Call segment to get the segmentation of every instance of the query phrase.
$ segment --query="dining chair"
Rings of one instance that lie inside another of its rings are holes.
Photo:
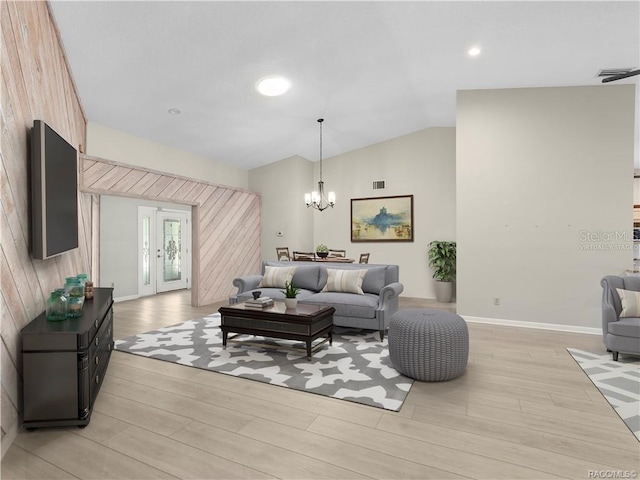
[[[293,260],[296,261],[315,261],[315,252],[302,252],[294,251],[293,254]]]
[[[289,261],[291,260],[288,247],[276,247],[277,256],[277,260],[280,261]]]
[[[361,255],[360,253],[359,263],[362,264],[368,264],[370,253],[362,253]]]
[[[339,250],[329,249],[329,256],[336,257],[346,257],[346,250]]]

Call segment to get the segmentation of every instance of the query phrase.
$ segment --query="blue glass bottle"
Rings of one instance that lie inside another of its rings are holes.
[[[46,310],[46,317],[48,321],[61,321],[67,319],[68,309],[68,300],[65,294],[65,288],[60,288],[53,291],[47,301]]]
[[[67,292],[68,304],[68,310],[67,317],[80,317],[82,314],[82,309],[84,302],[84,288],[77,277],[67,277],[65,285],[65,291]]]

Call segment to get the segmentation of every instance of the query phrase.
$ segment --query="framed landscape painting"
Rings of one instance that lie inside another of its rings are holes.
[[[351,242],[390,242],[394,241],[407,242],[413,242],[413,194],[403,196],[397,196],[351,199]]]

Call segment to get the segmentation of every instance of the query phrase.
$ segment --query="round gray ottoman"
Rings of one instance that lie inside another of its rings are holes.
[[[391,318],[388,333],[388,342],[390,359],[394,367],[403,374],[415,379],[425,381],[443,381],[452,379],[464,373],[467,363],[469,346],[467,325],[463,318],[453,313],[440,310],[428,309],[407,309],[396,312]]]

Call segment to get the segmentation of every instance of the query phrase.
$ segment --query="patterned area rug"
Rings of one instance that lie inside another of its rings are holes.
[[[209,316],[188,321],[184,323],[129,337],[115,342],[116,350],[258,381],[396,411],[400,409],[414,381],[400,374],[392,367],[388,357],[387,340],[380,342],[377,331],[368,331],[334,328],[332,346],[327,343],[314,353],[311,361],[307,360],[305,353],[228,343],[226,351],[222,349],[222,333],[220,329],[220,314],[216,313]],[[244,336],[240,339],[249,339],[273,345],[295,346],[303,348],[304,344],[291,341]]]
[[[568,348],[567,350],[597,388],[640,442],[640,357],[619,354],[619,361],[613,361],[610,354],[600,355],[576,349]]]

